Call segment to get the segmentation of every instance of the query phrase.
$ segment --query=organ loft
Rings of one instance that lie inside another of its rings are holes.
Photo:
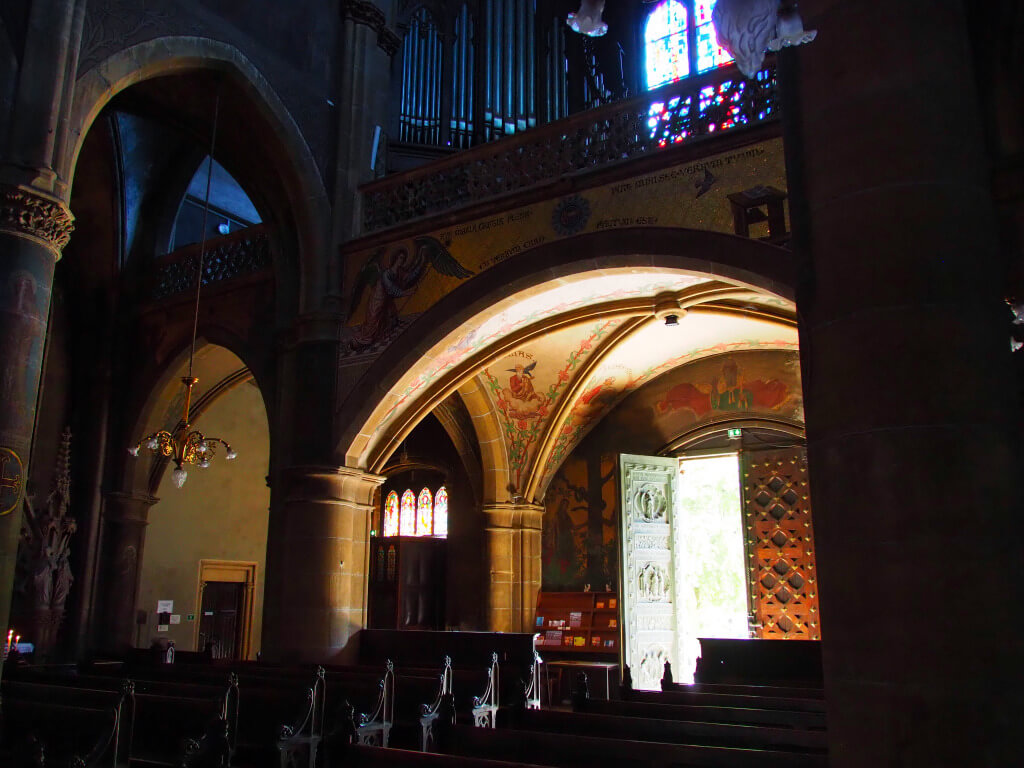
[[[5,0],[0,10],[0,764],[16,766],[414,766],[608,765],[1005,766],[1019,763],[1023,563],[1017,529],[1024,332],[1024,87],[1024,14],[1015,2],[778,0],[249,0]]]

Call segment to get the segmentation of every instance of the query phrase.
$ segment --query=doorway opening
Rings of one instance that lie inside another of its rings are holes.
[[[700,649],[699,638],[749,638],[749,616],[748,593],[745,584],[747,568],[744,546],[742,497],[739,454],[733,452],[728,454],[681,458],[677,484],[673,552],[677,632],[676,679],[682,683],[691,683]]]
[[[202,651],[208,649],[214,659],[244,660],[248,658],[251,646],[256,572],[256,563],[248,562],[214,561],[204,560],[200,562],[199,583],[199,620],[196,624],[196,649]]]

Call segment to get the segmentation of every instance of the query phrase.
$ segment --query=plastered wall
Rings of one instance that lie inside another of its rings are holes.
[[[221,452],[206,470],[191,466],[183,489],[174,488],[170,471],[165,472],[157,494],[160,501],[151,508],[143,556],[142,574],[137,611],[147,611],[147,624],[137,627],[136,645],[147,647],[155,637],[173,639],[178,650],[194,650],[199,614],[197,602],[200,559],[209,559],[257,562],[256,587],[250,658],[260,649],[268,520],[269,490],[266,484],[269,450],[269,433],[265,408],[258,388],[251,382],[236,386],[217,400],[195,425],[206,434],[225,437],[239,454],[237,460],[226,462]],[[174,614],[179,615],[181,624],[170,625],[168,632],[157,631],[157,600],[174,600]]]

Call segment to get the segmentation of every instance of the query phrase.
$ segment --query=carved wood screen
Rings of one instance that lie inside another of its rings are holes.
[[[798,447],[742,452],[741,459],[744,501],[746,544],[749,563],[749,585],[756,637],[766,639],[821,640],[812,517],[805,448]]]

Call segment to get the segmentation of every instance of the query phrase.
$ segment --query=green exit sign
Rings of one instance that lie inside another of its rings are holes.
[[[728,437],[731,439],[738,439],[742,437],[742,428],[728,428]]]

